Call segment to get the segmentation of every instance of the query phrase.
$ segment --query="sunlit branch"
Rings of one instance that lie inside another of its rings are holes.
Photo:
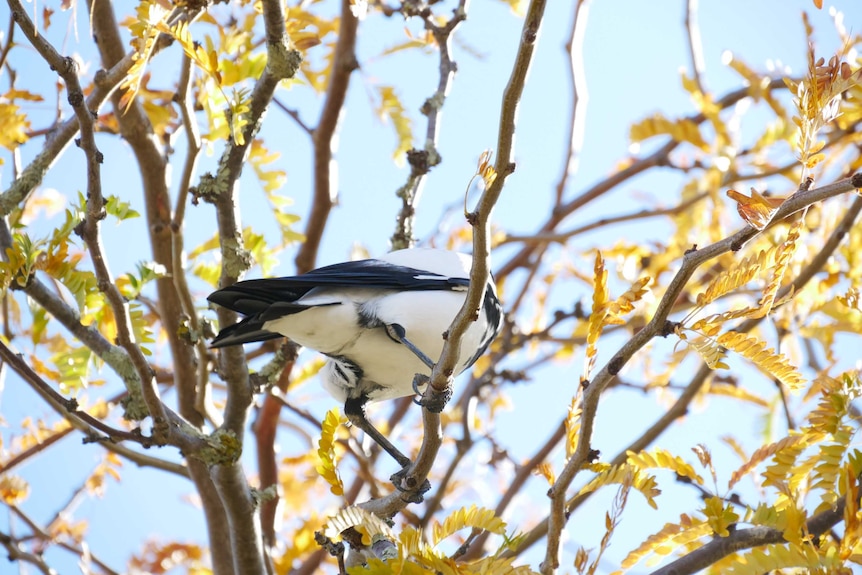
[[[438,48],[439,58],[439,74],[437,87],[433,95],[424,102],[421,111],[427,118],[427,122],[424,146],[420,149],[409,150],[406,155],[411,169],[406,183],[396,191],[396,196],[401,199],[402,205],[396,217],[396,228],[390,240],[393,250],[411,247],[415,244],[413,229],[416,209],[427,174],[441,161],[437,146],[442,118],[442,109],[451,87],[457,66],[451,55],[451,40],[456,29],[467,17],[467,0],[460,0],[458,5],[453,11],[453,16],[443,25],[437,25],[430,10],[422,15],[426,30],[430,31]]]
[[[317,126],[312,132],[313,156],[313,199],[305,230],[305,239],[295,259],[297,273],[304,273],[314,268],[319,247],[330,211],[337,197],[337,163],[334,157],[337,150],[337,131],[352,73],[358,68],[355,49],[358,20],[352,11],[350,0],[341,0],[341,10],[340,23],[326,95]]]
[[[19,542],[14,538],[6,533],[0,532],[0,545],[3,546],[7,553],[8,560],[12,562],[19,561],[32,565],[45,575],[58,575],[57,571],[50,567],[41,555],[27,552],[23,550]]]
[[[556,186],[555,206],[561,205],[569,179],[578,170],[578,160],[583,145],[585,124],[588,99],[587,81],[584,64],[583,52],[590,0],[578,0],[573,13],[570,34],[565,47],[569,62],[567,69],[572,93],[570,112],[570,120],[568,124],[567,150],[559,180]]]
[[[197,163],[201,148],[201,139],[194,111],[194,100],[190,89],[193,69],[192,60],[184,53],[180,69],[180,76],[175,100],[179,106],[187,149],[179,184],[171,228],[172,236],[172,257],[174,286],[191,330],[191,340],[197,352],[197,375],[195,408],[196,412],[204,416],[216,427],[222,423],[221,418],[212,405],[209,395],[209,379],[208,352],[202,328],[194,301],[186,279],[184,238],[185,214],[192,180],[196,173]]]
[[[686,31],[688,49],[691,60],[692,72],[699,91],[705,94],[705,89],[703,83],[703,76],[705,72],[705,65],[698,21],[698,0],[683,0],[686,2],[684,23]]]

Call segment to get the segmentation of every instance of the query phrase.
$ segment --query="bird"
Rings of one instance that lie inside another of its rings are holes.
[[[464,303],[470,282],[471,256],[453,251],[428,248],[411,248],[391,252],[378,258],[344,262],[325,266],[297,276],[244,280],[209,294],[208,301],[244,315],[240,322],[222,328],[210,344],[213,349],[286,337],[297,344],[320,352],[327,358],[321,371],[322,386],[336,400],[342,402],[349,421],[368,435],[405,469],[411,461],[368,421],[364,410],[368,402],[392,399],[419,393],[435,365],[433,359],[441,355],[446,331]],[[493,278],[489,278],[481,308],[461,339],[459,360],[454,376],[468,369],[483,354],[500,331],[503,315]]]

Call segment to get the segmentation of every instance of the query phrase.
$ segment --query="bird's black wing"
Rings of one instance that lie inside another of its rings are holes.
[[[454,278],[408,267],[395,265],[380,260],[368,259],[357,261],[340,263],[319,268],[302,275],[287,277],[258,279],[242,281],[212,293],[207,300],[245,315],[250,315],[265,312],[272,304],[294,302],[314,288],[329,287],[385,289],[402,291],[447,290],[461,289],[469,285],[469,278]]]
[[[263,329],[263,324],[267,321],[307,309],[304,305],[294,303],[314,288],[363,288],[404,291],[447,290],[463,289],[469,285],[469,278],[455,278],[373,259],[340,263],[320,268],[299,276],[246,280],[216,291],[209,296],[207,300],[247,316],[241,322],[222,329],[212,343],[213,348],[278,338],[279,334]]]

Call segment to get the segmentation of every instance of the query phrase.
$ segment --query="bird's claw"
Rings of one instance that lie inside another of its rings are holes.
[[[453,393],[451,386],[448,386],[446,390],[441,392],[437,390],[432,386],[428,386],[430,378],[422,374],[416,374],[413,381],[413,390],[416,395],[413,400],[414,403],[428,410],[433,413],[440,413],[451,398]],[[419,388],[426,386],[424,391]]]
[[[418,488],[415,486],[415,478],[408,474],[411,466],[408,465],[392,475],[390,479],[396,489],[405,495],[405,500],[409,503],[422,503],[424,500],[424,494],[428,492],[431,488],[431,484],[426,478]]]

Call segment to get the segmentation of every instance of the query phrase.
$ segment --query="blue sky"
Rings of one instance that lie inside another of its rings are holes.
[[[683,24],[683,2],[618,0],[591,3],[584,55],[589,94],[583,154],[567,193],[570,197],[607,176],[629,154],[629,125],[657,111],[674,117],[695,112],[680,84],[680,69],[690,67]],[[436,83],[436,54],[401,53],[382,59],[382,51],[404,40],[402,23],[373,15],[361,27],[358,50],[363,70],[353,78],[339,145],[339,204],[330,217],[318,264],[346,259],[354,242],[377,254],[387,251],[398,203],[394,193],[408,173],[391,162],[395,131],[375,117],[370,96],[374,84],[394,84],[413,120],[419,146],[425,120],[417,111]],[[417,216],[417,234],[421,239],[433,232],[444,207],[459,204],[481,151],[495,147],[500,98],[507,79],[522,24],[501,1],[475,0],[453,46],[459,70],[445,106],[439,149],[444,161],[429,177]],[[546,216],[560,172],[570,99],[564,48],[572,16],[571,2],[550,2],[520,113],[515,152],[517,171],[509,178],[494,217],[496,225],[511,233],[531,233]],[[722,64],[723,53],[730,51],[758,70],[787,65],[794,75],[805,70],[805,44],[801,13],[807,10],[816,29],[817,53],[828,58],[840,44],[827,7],[817,12],[810,0],[700,1],[700,15],[708,87],[718,95],[742,86],[742,78]],[[121,485],[110,485],[104,499],[82,501],[74,516],[89,520],[94,552],[118,570],[147,537],[204,542],[204,528],[198,509],[187,502],[192,485],[126,464]],[[567,404],[582,367],[556,364],[542,371],[531,384],[511,388],[513,410],[497,419],[498,436],[516,460],[528,456],[559,419],[545,415],[547,407]],[[23,508],[42,522],[62,505],[99,459],[100,449],[73,436],[16,471],[31,481],[33,496]],[[270,149],[280,151],[288,179],[281,193],[294,199],[294,212],[304,217],[309,207],[310,150],[308,138],[289,117],[272,108],[263,135]],[[636,394],[615,391],[602,405],[595,436],[597,445],[608,457],[662,412],[665,406]],[[633,210],[646,196],[670,203],[677,197],[681,178],[665,170],[633,181],[619,192],[578,212],[564,228],[620,211],[621,201]],[[143,212],[131,151],[117,139],[101,137],[105,192],[117,194]],[[661,500],[663,514],[653,514],[639,501],[633,501],[608,565],[671,517],[694,506],[693,498]],[[660,445],[682,451],[699,442],[715,442],[734,404],[718,399],[662,438]],[[115,275],[134,269],[134,262],[149,258],[143,219],[118,227],[104,225],[107,250]],[[0,432],[6,445],[23,416],[55,418],[13,373],[6,373],[0,408],[7,425]],[[248,169],[243,176],[242,216],[275,243],[278,237],[256,179]],[[82,154],[72,146],[43,185],[73,199],[85,184]],[[616,234],[646,242],[668,232],[652,222],[585,236],[563,256],[577,260],[593,246],[610,243]],[[212,208],[204,204],[189,209],[188,246],[213,234]],[[302,88],[282,92],[278,97],[313,125],[320,102]],[[34,69],[18,81],[35,92],[54,80],[44,64],[33,53],[21,60]],[[65,39],[66,52],[92,56],[83,6],[78,11],[79,40]],[[849,0],[834,3],[852,31],[862,19],[862,3]],[[594,545],[594,526],[572,521],[568,529],[571,540]],[[314,402],[306,406],[319,417],[334,404],[321,392],[305,390]],[[46,558],[63,573],[76,571],[68,553],[51,551]],[[33,107],[33,127],[44,127],[51,116],[51,103]],[[49,38],[59,47],[68,13],[59,13]],[[180,55],[177,48],[158,58],[167,78]],[[293,274],[292,252],[287,251],[274,272],[279,275]],[[535,506],[519,516],[525,529],[545,511]],[[597,497],[584,514],[603,513],[610,493]],[[150,503],[155,496],[172,505],[171,520]],[[31,233],[46,235],[57,219],[35,223]],[[4,189],[12,179],[8,153],[0,177]],[[92,395],[119,391],[119,383],[104,372],[110,383]],[[620,339],[609,338],[599,359],[609,357]],[[22,150],[25,163],[38,151],[39,142]],[[506,248],[491,255],[497,263],[506,260]],[[204,160],[203,170],[212,167],[217,156]],[[8,9],[0,6],[0,21],[7,21]],[[207,289],[201,286],[198,293],[202,307]],[[0,527],[8,532],[8,518],[2,517]],[[589,297],[586,288],[572,299]],[[161,457],[177,457],[167,448]],[[526,420],[532,433],[523,433]],[[246,470],[255,472],[250,458]]]

